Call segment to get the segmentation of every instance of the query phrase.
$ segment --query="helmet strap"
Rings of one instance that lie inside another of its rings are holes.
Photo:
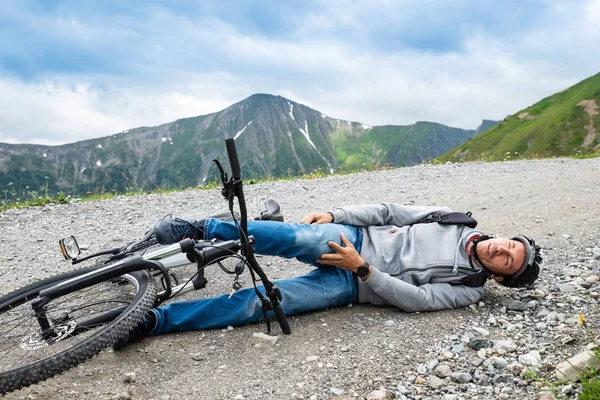
[[[477,253],[477,244],[483,241],[488,240],[492,238],[492,236],[487,235],[483,235],[478,237],[472,241],[472,245],[468,255],[468,259],[470,264],[473,269],[477,269],[476,268],[473,261],[473,257],[474,257],[478,264],[482,268],[489,273],[489,269],[485,266],[479,257]]]

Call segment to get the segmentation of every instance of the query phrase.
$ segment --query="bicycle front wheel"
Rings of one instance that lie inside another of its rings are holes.
[[[89,271],[85,269],[62,275],[64,279],[54,277],[30,285],[0,298],[0,358],[2,362],[0,366],[0,394],[4,394],[46,379],[64,371],[92,357],[119,340],[124,339],[132,329],[143,320],[148,310],[152,308],[156,299],[156,284],[146,271],[134,272],[109,281],[101,282],[54,299],[43,308],[43,318],[51,327],[43,330],[39,321],[42,313],[35,314],[31,305],[40,291],[62,281]]]

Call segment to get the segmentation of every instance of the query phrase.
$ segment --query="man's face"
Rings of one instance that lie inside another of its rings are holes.
[[[492,274],[493,279],[497,281],[503,281],[502,275],[512,275],[519,271],[524,262],[525,254],[525,246],[520,241],[503,238],[494,238],[477,243],[477,255],[485,266],[489,269]]]

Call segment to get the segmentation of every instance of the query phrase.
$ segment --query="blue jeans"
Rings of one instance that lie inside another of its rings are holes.
[[[331,241],[341,244],[340,234],[343,233],[359,252],[362,241],[362,229],[355,226],[336,224],[321,224],[317,225],[295,224],[269,221],[248,221],[248,233],[256,237],[255,250],[257,254],[294,258],[317,267],[306,275],[276,282],[283,296],[281,304],[285,314],[289,315],[351,304],[357,300],[357,285],[351,272],[335,267],[320,264],[315,261],[323,254],[335,252],[326,244]],[[231,298],[227,294],[211,298],[172,303],[153,310],[156,316],[156,326],[149,334],[154,335],[193,330],[224,328],[228,326],[239,326],[262,320],[262,305],[253,287],[237,291]],[[230,222],[225,222],[215,219],[207,219],[205,225],[205,239],[231,240],[239,238],[236,226]],[[264,295],[264,289],[262,285],[258,287]]]

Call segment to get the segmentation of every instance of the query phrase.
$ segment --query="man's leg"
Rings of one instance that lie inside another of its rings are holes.
[[[318,266],[323,266],[315,262],[322,254],[335,252],[328,245],[328,240],[341,244],[340,234],[343,233],[346,237],[356,248],[360,252],[362,237],[362,231],[360,227],[338,224],[317,224],[313,225],[293,223],[287,223],[268,221],[248,221],[248,234],[255,236],[256,240],[254,247],[258,254],[278,256],[289,258],[296,258],[300,261]],[[213,239],[230,240],[239,238],[237,226],[231,222],[224,222],[217,219],[206,219],[204,226],[204,239]]]
[[[224,328],[228,326],[240,326],[259,321],[263,319],[262,304],[252,287],[236,292],[231,298],[227,295],[204,299],[174,303],[152,310],[156,316],[156,327],[150,331],[150,335],[159,335],[171,332],[177,332],[194,330]],[[289,315],[339,306],[347,305],[356,301],[357,297],[357,287],[353,276],[350,272],[335,267],[323,266],[312,271],[306,275],[290,279],[276,281],[283,296],[282,307],[285,314]],[[264,294],[264,288],[259,286],[260,291]],[[268,316],[273,318],[273,313],[269,311]]]

